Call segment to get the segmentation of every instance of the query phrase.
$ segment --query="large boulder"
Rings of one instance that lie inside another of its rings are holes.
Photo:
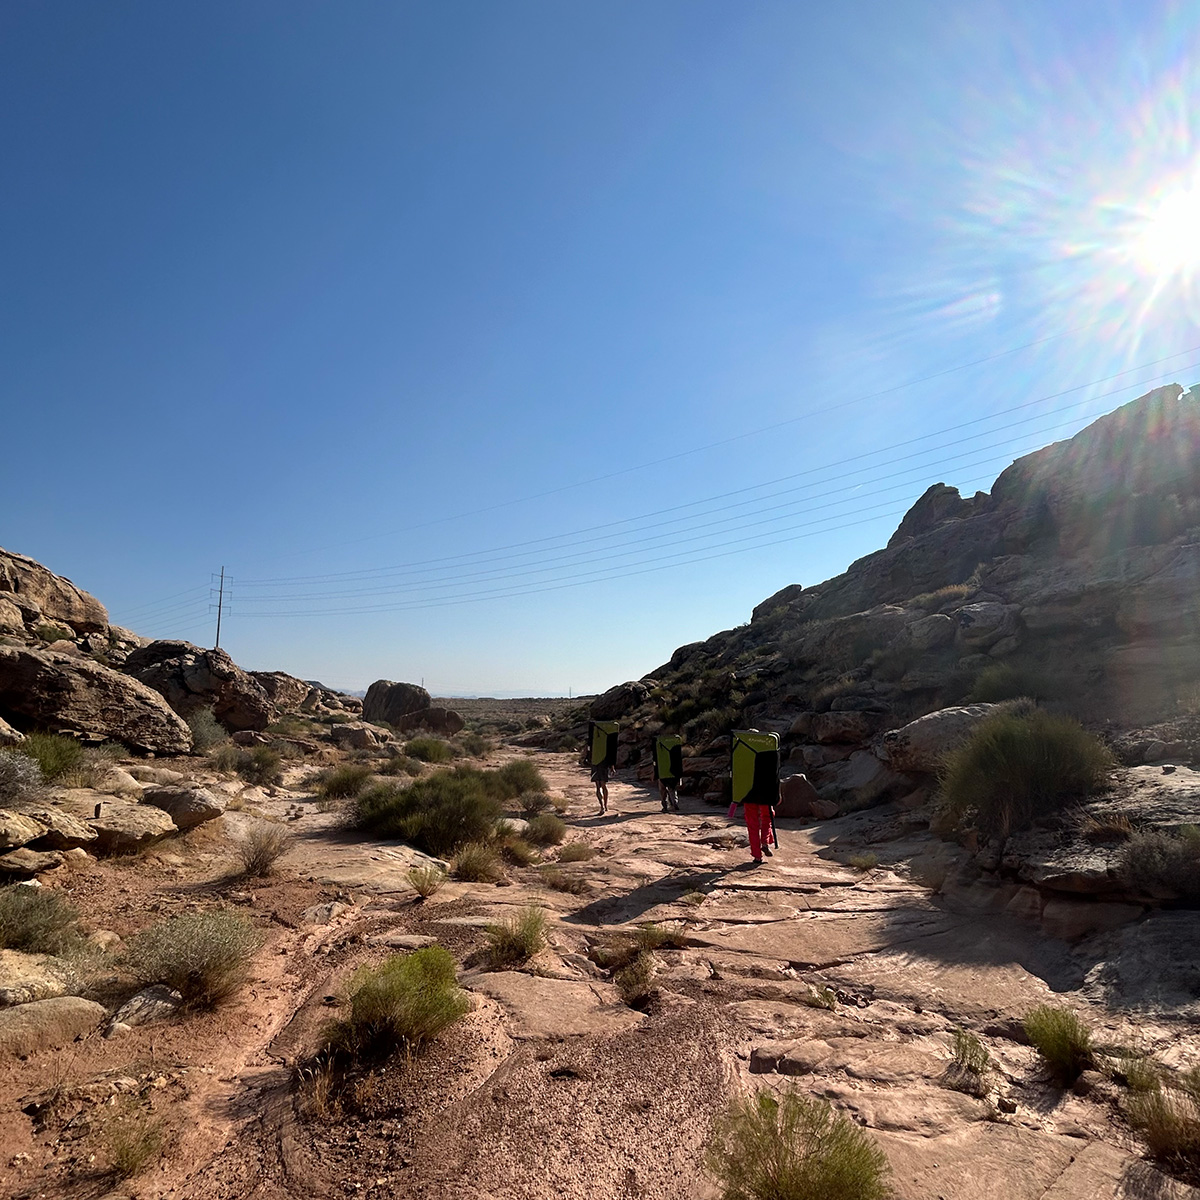
[[[398,730],[405,733],[418,729],[426,729],[432,732],[446,736],[452,736],[465,728],[465,722],[460,714],[450,709],[437,706],[431,707],[408,714],[395,723]]]
[[[88,659],[49,650],[37,651],[24,647],[0,647],[0,714],[21,726],[36,727],[120,742],[133,749],[164,754],[185,754],[192,748],[192,735],[185,722],[166,704],[160,694],[139,681]]]
[[[95,848],[99,853],[110,854],[133,853],[179,830],[168,813],[150,804],[135,804],[124,801],[111,801],[99,804],[100,813],[86,822],[97,834]]]
[[[236,665],[225,651],[218,649],[206,650],[185,641],[154,641],[132,652],[125,662],[122,670],[160,693],[175,712],[186,717],[201,707],[209,707],[218,721],[230,732],[265,729],[274,716],[274,707],[263,685]]]
[[[96,1002],[73,996],[61,996],[19,1005],[0,1011],[0,1053],[16,1055],[63,1047],[97,1029],[108,1014],[103,1006]]]
[[[403,718],[411,714],[427,710],[431,707],[431,696],[427,690],[417,685],[380,679],[371,684],[363,701],[362,716],[365,721],[380,722],[402,727]]]
[[[596,720],[619,720],[628,716],[643,704],[656,684],[653,680],[627,682],[611,688],[593,701],[589,710],[591,717]]]
[[[104,631],[108,624],[107,610],[96,598],[76,587],[70,580],[55,574],[31,558],[0,549],[0,597],[19,610],[27,622],[33,623],[39,620],[64,623],[80,634]]]
[[[46,825],[26,813],[0,809],[0,853],[23,846],[46,834]]]
[[[1012,706],[1008,703],[958,706],[937,710],[883,735],[882,752],[892,770],[927,774],[937,773],[945,754],[960,745],[978,724],[993,714]]]
[[[249,674],[264,690],[278,711],[284,713],[298,713],[313,688],[307,682],[280,671],[253,671]]]
[[[183,786],[150,786],[143,791],[142,803],[160,809],[168,815],[179,830],[186,831],[223,815],[226,807],[226,801],[201,787]]]
[[[8,724],[2,719],[0,719],[0,747],[15,746],[19,745],[25,741],[25,735]]]

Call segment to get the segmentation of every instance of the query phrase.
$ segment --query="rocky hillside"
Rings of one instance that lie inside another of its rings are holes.
[[[667,664],[594,700],[589,715],[624,721],[623,763],[649,772],[649,742],[658,731],[682,732],[688,740],[687,790],[720,800],[730,727],[755,726],[782,734],[786,776],[806,775],[826,808],[852,808],[925,788],[945,738],[905,725],[948,708],[1025,696],[1065,709],[1107,734],[1127,763],[1190,750],[1200,679],[1200,396],[1173,384],[1153,391],[1101,418],[1072,438],[1018,459],[998,477],[990,492],[967,498],[942,483],[933,484],[908,512],[885,548],[853,563],[844,574],[813,586],[792,583],[756,607],[750,623],[678,649]],[[978,712],[940,717],[940,730],[962,730]],[[926,751],[912,751],[914,735]]]

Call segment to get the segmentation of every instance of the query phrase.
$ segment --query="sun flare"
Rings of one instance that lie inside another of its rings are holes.
[[[1132,257],[1139,267],[1148,274],[1160,277],[1177,273],[1190,274],[1200,272],[1200,188],[1180,189],[1165,197],[1154,209],[1147,213],[1144,223],[1134,236],[1131,246]]]

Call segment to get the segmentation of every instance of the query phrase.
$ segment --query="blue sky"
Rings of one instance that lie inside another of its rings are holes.
[[[745,620],[756,602],[791,582],[817,583],[885,542],[907,506],[933,481],[983,490],[1007,462],[1164,381],[1200,381],[1200,253],[1186,215],[1200,228],[1200,18],[1187,3],[863,1],[827,7],[798,2],[512,3],[24,3],[0,6],[0,387],[0,542],[72,577],[139,632],[212,644],[209,579],[224,564],[235,582],[221,641],[240,662],[359,688],[378,677],[424,681],[436,693],[593,691],[653,669],[679,645]]]

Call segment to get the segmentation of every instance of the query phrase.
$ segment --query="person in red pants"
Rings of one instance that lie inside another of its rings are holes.
[[[751,856],[755,864],[761,864],[764,854],[771,857],[772,825],[770,805],[744,803],[744,816],[748,831]]]
[[[772,811],[779,797],[779,739],[777,734],[751,729],[731,732],[731,793],[733,802],[728,815],[733,818],[740,803],[743,807],[753,865],[761,866],[764,855],[772,856]]]

